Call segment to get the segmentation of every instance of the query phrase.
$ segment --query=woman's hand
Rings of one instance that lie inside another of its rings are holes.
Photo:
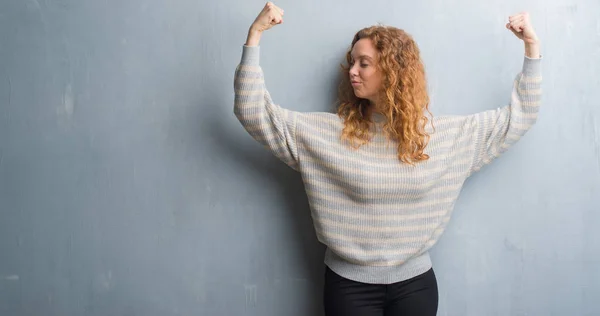
[[[276,25],[283,23],[284,10],[278,7],[271,2],[267,2],[265,6],[259,14],[251,26],[249,30],[246,45],[249,46],[254,46],[258,45],[261,36],[263,32],[271,28]]]
[[[539,40],[532,25],[529,14],[530,13],[524,12],[518,14],[510,16],[509,21],[506,25],[506,28],[510,30],[520,39],[525,43],[526,56],[533,58],[539,58]]]

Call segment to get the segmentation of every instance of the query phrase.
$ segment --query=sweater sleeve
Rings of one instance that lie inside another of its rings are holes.
[[[259,46],[244,46],[240,64],[236,67],[234,79],[234,89],[235,93],[234,104],[234,112],[237,118],[248,133],[278,158],[294,170],[298,170],[298,153],[295,139],[296,123],[298,113],[285,109],[274,103],[265,85],[263,72],[259,64]]]
[[[471,173],[479,170],[504,152],[521,138],[533,125],[537,120],[541,99],[541,63],[542,57],[533,59],[525,56],[522,70],[514,80],[509,104],[501,108],[482,112],[471,115],[467,121],[472,128],[474,135],[474,154]]]

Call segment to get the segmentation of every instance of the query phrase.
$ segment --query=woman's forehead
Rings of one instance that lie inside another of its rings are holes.
[[[362,39],[358,41],[357,41],[352,49],[351,54],[351,56],[355,59],[367,57],[372,59],[376,58],[377,54],[377,52],[375,48],[370,39]]]

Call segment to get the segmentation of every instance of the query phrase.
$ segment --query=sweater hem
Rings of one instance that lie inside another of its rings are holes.
[[[332,271],[345,278],[359,282],[373,284],[390,284],[410,279],[426,272],[433,267],[431,261],[428,251],[415,257],[411,258],[401,265],[393,266],[367,266],[354,264],[347,261],[337,255],[328,248],[326,249],[324,262]]]

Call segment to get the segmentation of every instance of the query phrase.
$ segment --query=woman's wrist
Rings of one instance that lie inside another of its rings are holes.
[[[258,46],[259,44],[262,33],[254,28],[255,27],[251,27],[248,32],[247,40],[245,44],[247,46]]]
[[[540,49],[539,40],[535,40],[537,41],[529,42],[525,42],[525,55],[530,58],[539,58],[540,56]]]

